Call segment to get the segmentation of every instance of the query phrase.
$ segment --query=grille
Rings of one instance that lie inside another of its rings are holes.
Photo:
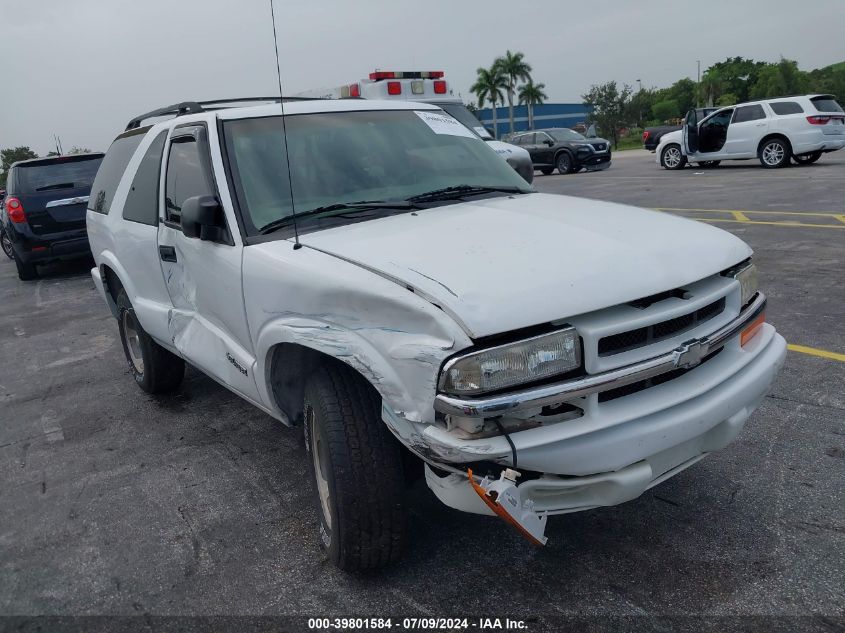
[[[592,146],[598,151],[602,151],[606,150],[607,146],[607,144],[601,143],[597,143]]]
[[[673,336],[693,328],[702,323],[715,317],[723,312],[725,308],[725,297],[718,300],[691,313],[677,317],[648,326],[604,337],[598,342],[598,355],[602,357],[620,353],[648,345]]]
[[[720,353],[725,348],[719,348],[703,358],[701,363],[695,367],[676,369],[646,380],[641,381],[603,392],[598,394],[598,400],[600,403],[605,402],[636,393],[645,389],[671,381],[702,365]]]

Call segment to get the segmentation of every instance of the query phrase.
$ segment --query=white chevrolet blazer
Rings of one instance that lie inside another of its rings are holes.
[[[330,559],[343,569],[373,568],[395,560],[402,549],[407,482],[418,473],[443,503],[463,511],[500,516],[534,543],[544,543],[547,516],[617,504],[632,499],[732,441],[768,391],[785,355],[785,341],[766,320],[749,247],[733,235],[703,223],[617,204],[537,193],[481,140],[440,109],[421,103],[337,100],[222,108],[220,104],[183,103],[135,118],[111,146],[93,184],[87,217],[95,284],[116,318],[130,370],[141,388],[152,393],[178,388],[186,361],[281,422],[304,429],[323,545]]]

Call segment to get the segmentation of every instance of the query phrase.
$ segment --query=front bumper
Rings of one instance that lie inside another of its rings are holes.
[[[604,170],[610,167],[611,163],[611,154],[609,151],[601,154],[591,154],[583,157],[579,154],[576,158],[577,162],[577,166],[585,169],[588,171],[597,171]]]
[[[739,434],[748,418],[765,396],[785,358],[786,342],[770,325],[766,325],[743,347],[733,340],[719,356],[696,371],[670,382],[606,405],[589,420],[582,419],[511,435],[519,457],[519,469],[545,473],[518,485],[522,498],[529,501],[537,513],[558,514],[614,505],[630,500],[695,463],[709,453],[723,448]],[[472,513],[492,514],[470,486],[466,476],[455,472],[442,477],[426,466],[426,482],[438,498],[451,507]],[[508,447],[489,446],[476,453],[475,458],[507,462]]]

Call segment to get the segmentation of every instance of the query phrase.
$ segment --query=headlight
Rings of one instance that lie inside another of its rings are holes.
[[[572,371],[581,366],[581,351],[577,333],[573,327],[521,341],[475,352],[455,358],[447,362],[440,377],[439,386],[441,391],[456,394],[470,395],[503,389]]]
[[[758,278],[756,266],[749,260],[748,260],[722,273],[726,276],[734,278],[740,283],[741,289],[741,306],[747,305],[758,291]]]

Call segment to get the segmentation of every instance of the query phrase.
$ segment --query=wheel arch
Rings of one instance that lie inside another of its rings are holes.
[[[769,141],[777,138],[785,141],[787,145],[787,149],[791,157],[792,154],[792,148],[793,146],[791,141],[787,134],[779,131],[780,132],[774,132],[768,133],[762,138],[758,144],[757,151],[757,155],[759,156],[762,150],[764,144]]]

